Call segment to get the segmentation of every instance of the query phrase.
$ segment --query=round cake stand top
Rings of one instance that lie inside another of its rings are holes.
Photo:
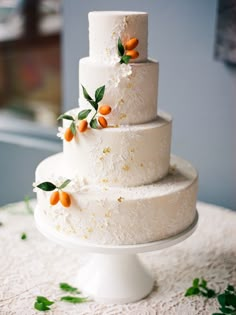
[[[36,225],[39,231],[45,236],[49,239],[61,245],[69,248],[78,249],[79,251],[92,253],[111,254],[134,254],[159,250],[172,246],[184,240],[190,236],[196,229],[198,221],[198,213],[196,210],[196,215],[193,222],[188,228],[181,232],[177,234],[166,239],[161,240],[142,244],[130,245],[108,245],[94,244],[79,240],[72,235],[64,235],[53,229],[48,225],[46,221],[41,214],[37,206],[34,213]]]

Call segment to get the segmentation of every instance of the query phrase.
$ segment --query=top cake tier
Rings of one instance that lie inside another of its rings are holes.
[[[120,38],[122,43],[127,43],[132,38],[137,38],[139,42],[138,45],[138,49],[139,57],[131,61],[134,62],[142,62],[147,60],[148,21],[148,14],[144,12],[116,11],[98,11],[89,13],[89,49],[90,57],[98,61],[109,63],[115,62],[118,57],[117,52],[117,47],[118,39]]]

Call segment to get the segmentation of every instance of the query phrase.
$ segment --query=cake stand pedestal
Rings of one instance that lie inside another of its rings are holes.
[[[163,249],[176,244],[184,240],[194,232],[197,226],[198,218],[198,214],[196,211],[196,216],[192,224],[184,231],[170,238],[154,242],[144,244],[115,246],[100,245],[90,244],[79,240],[72,236],[66,236],[62,235],[58,232],[53,230],[48,226],[37,207],[35,208],[35,220],[38,230],[49,239],[61,245],[84,252],[92,253],[89,262],[79,270],[77,279],[73,279],[73,284],[78,284],[79,289],[86,295],[98,302],[105,303],[120,304],[138,301],[148,295],[152,290],[154,281],[149,271],[144,266],[139,259],[137,255],[139,253],[154,251]]]

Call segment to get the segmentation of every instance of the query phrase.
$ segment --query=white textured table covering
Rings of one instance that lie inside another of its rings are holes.
[[[64,302],[56,302],[46,314],[60,315],[69,314],[80,315],[91,314],[96,315],[105,314],[114,315],[118,314],[137,315],[157,314],[176,315],[206,315],[211,314],[217,310],[217,303],[215,299],[206,300],[202,297],[195,297],[185,298],[184,293],[195,277],[204,277],[216,291],[224,289],[229,282],[236,285],[236,212],[229,211],[209,204],[197,203],[200,216],[198,229],[188,240],[165,250],[141,255],[142,260],[148,265],[158,283],[158,287],[145,299],[137,303],[122,305],[104,305],[91,302],[80,304],[71,304]],[[52,300],[57,299],[65,294],[57,286],[61,282],[69,282],[70,277],[77,274],[79,265],[86,261],[87,256],[63,248],[47,240],[36,230],[32,215],[27,214],[24,203],[19,203],[0,208],[0,220],[3,224],[0,228],[0,315],[18,314],[22,315],[41,314],[45,313],[34,310],[33,306],[37,295],[42,295]],[[21,240],[21,232],[27,233],[27,240]]]

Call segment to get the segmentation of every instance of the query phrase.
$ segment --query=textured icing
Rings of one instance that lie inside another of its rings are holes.
[[[108,118],[110,124],[118,125],[125,124],[136,124],[148,122],[156,118],[157,112],[158,82],[158,63],[150,60],[144,63],[119,64],[113,65],[96,63],[90,58],[84,58],[80,60],[79,67],[80,96],[79,101],[79,106],[82,108],[87,108],[92,106],[84,99],[81,85],[85,86],[91,96],[94,95],[96,89],[102,85],[106,86],[105,94],[101,103],[108,104],[112,107],[112,111]]]
[[[101,11],[97,12],[89,12],[89,54],[91,58],[101,63],[110,63],[112,64],[119,61],[117,46],[118,38],[120,37],[123,43],[133,37],[138,38],[139,42],[137,49],[139,53],[139,58],[135,59],[134,62],[146,61],[147,57],[148,24],[148,15],[144,12],[124,12],[120,11],[118,12]]]
[[[78,132],[71,142],[64,141],[65,129],[69,127],[71,121],[63,120],[63,126],[59,128],[58,136],[63,139],[63,153],[52,156],[41,162],[36,171],[36,185],[44,181],[50,181],[59,185],[69,178],[72,182],[63,190],[70,194],[72,205],[66,209],[59,203],[52,207],[49,201],[51,193],[37,189],[38,208],[45,220],[50,226],[63,234],[72,235],[79,239],[98,244],[134,244],[150,242],[166,238],[182,231],[192,223],[196,213],[197,173],[189,163],[177,157],[172,157],[170,166],[171,126],[171,117],[163,112],[157,119],[158,71],[158,62],[147,60],[148,16],[145,12],[111,12],[90,12],[89,20],[90,57],[81,59],[80,63],[79,78],[80,84],[84,85],[90,95],[94,96],[95,90],[102,85],[106,85],[105,94],[100,104],[106,104],[112,107],[112,111],[108,116],[109,127],[105,129],[89,129],[83,133]],[[117,48],[118,37],[124,43],[134,36],[140,41],[136,49],[141,56],[128,64],[120,64]],[[95,110],[84,98],[80,87],[79,109],[74,109],[66,113],[74,116],[76,125],[78,125],[78,112],[82,109],[92,108],[88,121],[94,116]]]
[[[52,227],[63,233],[70,234],[86,241],[103,244],[135,244],[148,242],[165,238],[180,232],[191,224],[195,215],[195,209],[197,190],[197,174],[195,170],[188,162],[176,157],[172,157],[171,164],[175,164],[175,169],[171,171],[169,175],[162,180],[154,184],[136,187],[108,187],[94,186],[79,184],[76,192],[68,186],[67,191],[72,195],[72,206],[68,209],[64,208],[59,204],[55,206],[50,206],[48,201],[51,193],[38,191],[38,204],[47,221]],[[36,173],[36,180],[39,181],[49,180],[58,175],[58,169],[63,177],[65,170],[61,168],[62,158],[62,154],[58,154],[43,161],[38,167]]]
[[[144,124],[128,126],[122,126],[118,128],[94,129],[89,128],[85,133],[77,133],[77,137],[70,142],[63,140],[64,166],[68,176],[72,176],[76,173],[85,178],[89,184],[105,184],[121,186],[136,186],[145,184],[149,184],[160,179],[166,175],[168,171],[170,155],[171,133],[171,117],[164,113],[154,121]],[[71,121],[63,120],[64,126],[69,126]]]

